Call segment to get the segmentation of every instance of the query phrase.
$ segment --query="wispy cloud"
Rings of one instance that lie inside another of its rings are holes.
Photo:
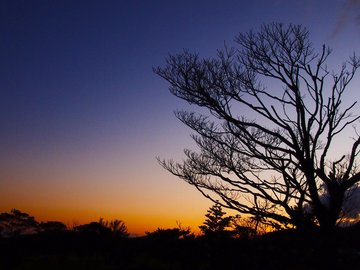
[[[331,35],[331,37],[335,37],[339,35],[349,24],[354,24],[359,27],[360,27],[360,0],[346,0],[338,15],[336,24],[334,29]]]

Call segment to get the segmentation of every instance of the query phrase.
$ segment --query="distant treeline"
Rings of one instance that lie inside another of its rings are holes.
[[[81,233],[86,233],[109,234],[119,237],[127,237],[129,234],[126,225],[122,220],[116,219],[108,221],[101,218],[97,221],[68,228],[65,224],[59,221],[53,221],[39,222],[32,216],[17,209],[13,209],[9,212],[0,213],[0,237],[9,238],[24,235],[29,235],[41,233],[71,231]]]
[[[109,220],[100,219],[86,224],[76,225],[69,227],[59,221],[51,221],[39,222],[32,216],[17,209],[13,209],[9,212],[0,213],[0,237],[9,238],[24,235],[30,235],[34,234],[67,231],[75,233],[82,233],[108,235],[125,238],[130,236],[127,227],[123,221],[119,219]],[[240,218],[240,216],[227,216],[220,205],[217,203],[212,206],[208,210],[203,223],[200,227],[201,234],[196,236],[190,227],[183,227],[179,221],[176,228],[160,228],[151,232],[146,232],[147,237],[164,239],[162,238],[176,239],[202,237],[223,237],[246,238],[251,238],[257,235],[265,233],[265,229],[256,220],[247,218]]]

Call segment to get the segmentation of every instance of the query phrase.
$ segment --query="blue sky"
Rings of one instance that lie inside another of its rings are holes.
[[[186,48],[209,57],[226,42],[231,46],[237,34],[273,21],[306,25],[310,31],[313,42],[317,48],[326,43],[335,49],[329,63],[338,68],[348,55],[360,47],[360,1],[297,1],[293,0],[243,1],[162,1],[158,0],[110,1],[45,1],[0,1],[0,126],[0,211],[7,211],[13,206],[42,218],[61,219],[70,222],[82,222],[102,216],[122,218],[136,231],[164,226],[176,226],[176,220],[192,225],[200,220],[210,204],[193,189],[163,170],[156,162],[155,156],[180,158],[183,148],[191,146],[190,131],[176,120],[172,112],[187,106],[167,92],[167,84],[152,73],[152,67],[163,64],[168,53],[177,53]],[[144,224],[137,228],[140,219]]]

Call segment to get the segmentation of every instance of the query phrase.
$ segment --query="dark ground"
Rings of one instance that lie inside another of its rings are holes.
[[[295,232],[279,232],[252,239],[215,238],[211,239],[200,238],[174,239],[143,237],[124,239],[95,234],[79,234],[69,231],[38,234],[4,239],[0,239],[0,270],[13,269],[53,269],[104,269],[108,270],[119,269],[172,269],[176,270],[185,269],[201,269],[205,270],[216,269],[323,269],[327,268],[332,269],[360,269],[360,230],[350,229],[338,232],[331,237],[325,237],[317,235],[301,235]]]

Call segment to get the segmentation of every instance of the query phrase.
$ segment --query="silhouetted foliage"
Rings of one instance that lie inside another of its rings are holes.
[[[232,220],[232,216],[225,216],[226,214],[227,213],[222,210],[221,204],[217,203],[212,206],[208,210],[206,215],[206,219],[203,223],[203,225],[199,226],[200,230],[202,231],[205,236],[219,235],[223,235],[227,234],[230,235],[230,231],[226,231],[226,228],[229,227]]]
[[[158,229],[153,237],[149,236],[129,238],[115,237],[110,229],[101,234],[104,222],[101,218],[99,222],[85,224],[80,231],[69,230],[59,231],[49,231],[45,233],[24,234],[17,237],[0,238],[0,269],[110,269],[179,269],[202,269],[206,270],[219,269],[301,269],[348,269],[360,264],[359,252],[360,228],[359,224],[340,229],[334,234],[329,237],[319,237],[315,234],[303,234],[297,230],[280,231],[254,237],[241,237],[237,239],[229,237],[206,238],[202,237],[181,237],[185,235],[192,235],[189,228],[184,228],[178,223],[179,228],[169,229]],[[55,228],[62,227],[59,223],[48,222],[47,226],[53,224]],[[246,221],[245,217],[242,221]]]
[[[104,225],[99,222],[89,222],[91,223],[84,224],[74,227],[74,229],[73,229],[75,232],[92,234],[96,234],[103,235],[110,234],[111,232],[110,228],[105,227]]]
[[[252,219],[250,218],[245,218],[247,219],[242,218],[238,215],[237,215],[233,217],[232,216],[231,225],[233,237],[240,238],[244,238],[248,239],[253,238],[258,235],[262,233],[259,229],[259,228],[258,224],[254,223]]]
[[[324,45],[318,54],[314,51],[307,29],[299,25],[273,23],[262,27],[259,32],[250,31],[237,37],[236,42],[238,47],[219,50],[217,58],[201,59],[198,54],[186,51],[181,54],[168,56],[166,67],[155,68],[154,72],[169,82],[171,94],[203,109],[198,112],[177,111],[176,117],[196,133],[193,137],[200,151],[185,150],[186,160],[182,163],[163,160],[158,160],[164,168],[194,186],[206,197],[215,202],[219,200],[221,205],[255,217],[257,221],[279,228],[295,228],[309,230],[320,228],[324,231],[330,231],[349,217],[348,202],[352,205],[351,216],[357,218],[360,210],[358,200],[354,199],[360,180],[358,161],[360,137],[354,127],[352,145],[342,154],[335,156],[332,151],[342,133],[357,123],[359,116],[352,113],[357,101],[343,102],[349,85],[360,65],[360,59],[354,55],[336,72],[329,71],[326,62],[332,51]]]
[[[87,224],[83,224],[78,226],[76,226],[72,229],[76,232],[88,234],[109,235],[119,237],[128,237],[129,235],[127,228],[124,222],[120,220],[114,219],[116,220],[106,221],[101,218],[100,218],[98,222],[91,222]]]
[[[31,216],[28,214],[16,209],[12,209],[9,213],[5,212],[0,214],[0,235],[4,237],[11,237],[20,235],[36,233],[39,229],[38,227],[38,223],[33,216]]]
[[[59,221],[47,221],[45,222],[41,222],[39,225],[40,230],[44,232],[56,232],[63,231],[67,230],[67,226],[63,223]]]
[[[188,238],[193,238],[195,237],[193,233],[191,233],[191,231],[189,227],[185,228],[182,228],[180,224],[179,224],[178,228],[171,228],[165,229],[159,228],[156,230],[152,232],[146,232],[147,237],[154,239],[163,240],[172,240]]]
[[[70,232],[65,224],[59,221],[53,221],[37,222],[34,217],[28,214],[13,208],[9,213],[0,213],[0,237],[10,238],[16,236],[34,234],[42,233],[58,235],[58,233]],[[78,234],[85,235],[107,236],[115,238],[125,238],[129,236],[127,228],[124,222],[121,220],[116,219],[108,221],[100,218],[98,222],[92,222],[85,224],[74,226],[71,231]]]
[[[125,224],[122,220],[114,219],[115,220],[106,221],[101,218],[100,217],[99,223],[103,226],[107,228],[111,231],[113,235],[120,237],[128,237],[129,235],[127,228]]]

